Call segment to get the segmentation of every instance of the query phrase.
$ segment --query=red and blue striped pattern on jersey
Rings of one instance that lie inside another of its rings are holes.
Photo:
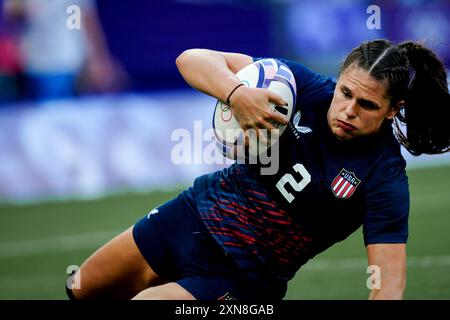
[[[230,167],[214,174],[200,177],[194,185],[197,205],[201,218],[209,231],[224,249],[228,253],[232,255],[238,264],[251,273],[258,273],[260,268],[265,268],[278,278],[287,280],[293,277],[295,273],[309,255],[311,239],[293,220],[291,214],[278,207],[245,165],[234,164]],[[209,181],[200,181],[205,178]]]

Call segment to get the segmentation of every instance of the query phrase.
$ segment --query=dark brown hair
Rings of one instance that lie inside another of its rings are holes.
[[[364,42],[352,50],[341,66],[341,73],[353,64],[367,71],[375,79],[386,82],[387,86],[386,94],[390,100],[391,107],[395,107],[403,99],[405,102],[395,116],[395,134],[400,143],[411,153],[415,155],[444,153],[450,150],[450,97],[448,88],[446,71],[443,64],[434,52],[419,43],[408,41],[396,45],[384,39]],[[406,125],[406,134],[401,130]]]

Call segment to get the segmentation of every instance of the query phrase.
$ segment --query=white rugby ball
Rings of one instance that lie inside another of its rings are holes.
[[[296,85],[294,75],[287,65],[275,59],[261,59],[241,69],[236,75],[245,86],[252,88],[264,88],[272,91],[280,96],[287,102],[287,106],[280,106],[270,103],[270,108],[276,112],[288,117],[290,120],[296,101]],[[216,146],[225,157],[236,160],[244,155],[244,133],[240,126],[231,109],[226,103],[218,100],[216,104],[213,119],[213,125],[216,141]],[[269,148],[274,144],[284,131],[287,126],[273,122],[274,127],[278,129],[276,136],[272,134],[270,139],[266,141],[257,138],[255,134],[250,134],[248,156],[257,157],[263,153],[267,153]],[[267,132],[262,131],[262,132],[267,139]]]

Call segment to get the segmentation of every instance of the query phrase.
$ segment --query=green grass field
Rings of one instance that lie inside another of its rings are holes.
[[[66,268],[70,265],[79,265],[97,248],[116,234],[129,226],[155,206],[173,197],[178,192],[162,193],[127,194],[90,201],[49,202],[40,204],[16,206],[0,205],[0,299],[66,299],[64,288],[66,276]],[[450,299],[450,167],[436,167],[409,171],[411,197],[410,234],[408,248],[408,282],[405,299]],[[318,256],[305,266],[290,283],[286,299],[366,299],[368,295],[365,253],[361,229],[347,239]]]

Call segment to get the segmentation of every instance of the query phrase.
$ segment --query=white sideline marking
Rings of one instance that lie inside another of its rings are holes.
[[[365,270],[368,264],[367,259],[363,258],[345,258],[341,259],[313,259],[305,265],[300,269],[310,271],[335,270],[343,270],[358,269]],[[438,255],[434,256],[413,256],[407,257],[407,266],[421,268],[435,266],[450,266],[450,255]]]
[[[0,258],[7,258],[36,255],[48,253],[63,252],[68,252],[83,249],[96,249],[125,230],[117,230],[115,231],[102,231],[91,233],[72,235],[43,239],[10,242],[8,243],[0,243]],[[367,259],[363,258],[352,258],[324,259],[318,258],[310,261],[300,269],[311,271],[334,270],[352,270],[356,269],[365,270],[367,267]],[[411,256],[407,258],[407,266],[410,267],[422,268],[434,266],[450,266],[450,255],[436,255],[434,256]]]
[[[57,252],[65,252],[74,250],[94,248],[99,246],[105,243],[124,230],[119,231],[102,231],[91,233],[72,235],[43,239],[20,241],[0,243],[0,258],[7,258],[23,256],[36,255]]]

